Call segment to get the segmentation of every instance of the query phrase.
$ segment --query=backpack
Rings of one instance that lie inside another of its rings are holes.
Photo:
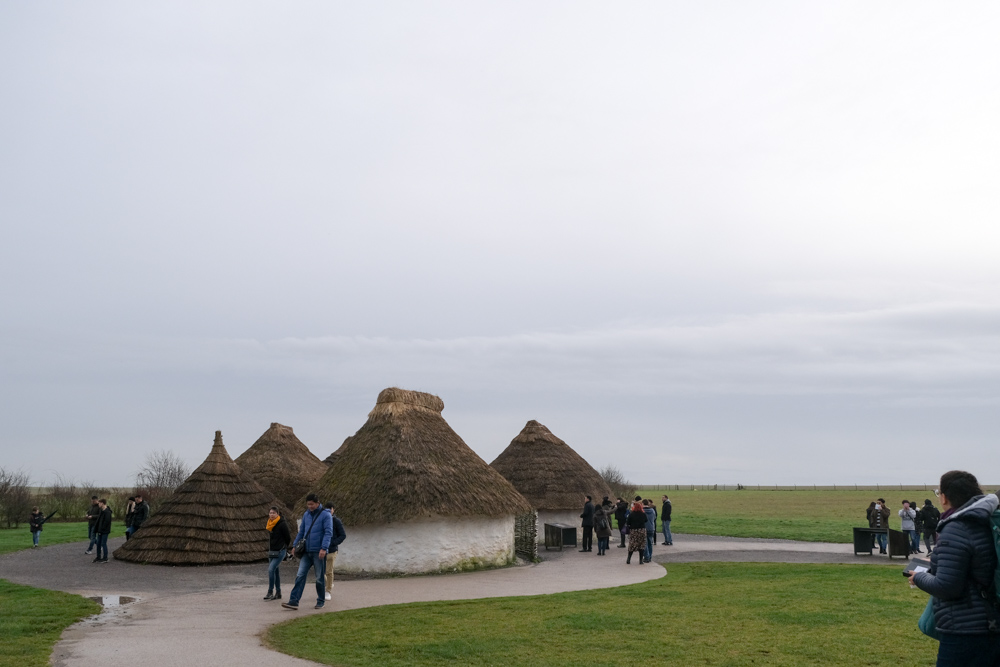
[[[610,525],[608,520],[606,516],[602,516],[596,520],[596,528],[600,530],[606,530],[610,529]]]

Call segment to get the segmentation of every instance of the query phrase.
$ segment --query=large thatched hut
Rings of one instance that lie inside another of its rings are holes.
[[[523,495],[538,513],[538,540],[544,541],[544,532],[541,528],[546,523],[566,523],[579,526],[585,495],[591,495],[596,505],[606,496],[611,496],[612,491],[597,471],[572,448],[537,421],[531,420],[490,465],[507,479]]]
[[[513,561],[515,552],[514,535],[515,517],[532,513],[527,501],[498,473],[491,468],[452,430],[441,414],[444,406],[439,396],[391,387],[381,392],[365,424],[339,451],[339,455],[316,486],[322,501],[332,501],[347,530],[348,538],[341,546],[336,564],[337,571],[410,574],[504,565]],[[305,503],[301,499],[295,513],[300,517]]]
[[[257,483],[230,458],[223,444],[220,430],[216,431],[214,444],[208,457],[175,491],[126,543],[113,552],[116,559],[134,562],[173,565],[200,565],[253,562],[266,560],[269,538],[265,527],[270,506],[277,505],[289,519],[290,515],[277,498]]]
[[[236,459],[236,464],[262,486],[273,494],[286,505],[291,506],[311,489],[327,469],[326,465],[305,446],[294,433],[292,428],[278,423],[271,423],[270,427],[260,436],[256,442]]]

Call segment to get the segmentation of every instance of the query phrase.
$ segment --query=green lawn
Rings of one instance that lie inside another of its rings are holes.
[[[845,543],[852,542],[852,526],[867,526],[865,511],[871,501],[879,497],[885,498],[891,511],[890,527],[900,529],[900,520],[897,514],[903,499],[917,502],[922,506],[924,499],[929,498],[937,505],[937,500],[931,491],[777,490],[732,490],[722,491],[700,490],[642,490],[640,494],[655,501],[659,511],[661,495],[668,493],[673,506],[671,532],[741,537],[755,537]]]
[[[48,523],[44,524],[40,540],[40,546],[46,546],[74,542],[83,542],[86,549],[87,537],[87,525],[85,521],[77,523]],[[32,537],[27,525],[27,523],[16,529],[0,529],[0,554],[8,553],[32,546]],[[112,526],[111,538],[124,536],[125,529],[123,523],[116,521]]]
[[[22,586],[0,579],[0,667],[49,666],[52,649],[64,629],[81,619],[100,612],[100,605],[80,596]]]
[[[917,621],[927,599],[923,593],[911,589],[899,574],[900,566],[697,563],[671,565],[666,578],[618,588],[539,596],[398,605],[316,615],[274,625],[265,636],[269,644],[281,652],[331,665],[369,666],[465,664],[470,665],[626,665],[630,664],[777,665],[934,665],[937,643],[918,632]]]

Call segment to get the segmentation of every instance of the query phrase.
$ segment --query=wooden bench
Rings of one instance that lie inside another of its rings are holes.
[[[564,546],[571,546],[575,547],[577,544],[577,531],[576,526],[565,524],[552,524],[546,523],[544,526],[544,531],[545,547],[546,549],[559,547],[560,552]]]
[[[853,527],[853,533],[854,551],[855,555],[866,553],[871,556],[874,545],[874,536],[881,534],[887,534],[887,554],[889,558],[896,556],[909,557],[909,538],[906,533],[891,529],[877,529],[865,527]]]

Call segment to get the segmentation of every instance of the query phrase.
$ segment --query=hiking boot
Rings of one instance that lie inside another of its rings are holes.
[[[282,596],[280,591],[278,591],[273,595],[272,599],[275,600],[281,600]]]
[[[298,610],[298,604],[293,604],[289,602],[286,602],[281,604],[283,608],[295,611]]]

